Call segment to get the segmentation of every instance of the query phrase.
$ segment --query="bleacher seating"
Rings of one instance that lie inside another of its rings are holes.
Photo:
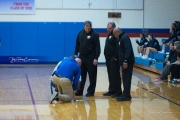
[[[164,53],[154,53],[154,58],[155,60],[164,61],[166,56],[166,54]]]
[[[164,69],[163,64],[163,62],[156,62],[155,64],[155,68],[159,70],[163,70]]]
[[[148,57],[152,59],[143,59],[139,57],[135,57],[135,63],[138,64],[149,67],[152,65],[158,70],[161,70],[162,71],[164,67],[163,68],[163,64],[166,58],[166,53],[170,52],[170,50],[169,46],[166,46],[165,51],[165,53],[157,53],[159,52],[155,53],[151,52],[150,53]],[[162,41],[166,40],[167,39],[162,39]],[[159,48],[162,49],[162,46]]]
[[[152,61],[152,60],[147,59],[143,59],[139,57],[135,57],[135,63],[146,66],[150,67],[149,66],[151,65]]]

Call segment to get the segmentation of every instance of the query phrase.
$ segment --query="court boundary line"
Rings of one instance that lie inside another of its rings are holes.
[[[29,93],[30,91],[31,100],[33,104],[34,111],[36,116],[36,120],[39,120],[39,116],[37,110],[34,98],[34,96],[33,96],[30,84],[28,77],[27,73],[26,75],[25,73],[27,83],[28,85]]]
[[[159,94],[149,91],[146,89],[137,85],[133,83],[130,84],[132,84],[138,87],[139,87],[144,90],[155,95],[168,101],[176,105],[180,106],[180,104],[177,103],[165,97],[159,95]]]

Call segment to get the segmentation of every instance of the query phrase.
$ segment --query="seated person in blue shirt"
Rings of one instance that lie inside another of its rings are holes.
[[[148,35],[149,42],[145,44],[144,53],[145,54],[141,57],[144,59],[147,59],[149,55],[150,52],[155,52],[159,51],[160,47],[158,40],[156,40],[154,36],[151,34]]]
[[[137,51],[138,49],[138,53],[137,57],[142,57],[142,53],[144,44],[149,41],[145,38],[145,34],[141,33],[140,36],[140,40],[139,42],[137,38],[136,41],[137,45],[138,43]]]
[[[60,101],[58,102],[68,102],[72,100],[72,99],[76,100],[75,92],[77,88],[81,72],[81,68],[80,68],[82,61],[81,63],[81,59],[77,58],[66,58],[62,60],[62,61],[57,68],[57,69],[52,77],[52,82],[57,85],[58,91],[58,93],[53,94],[50,99],[49,102],[52,103],[52,101],[56,99]]]
[[[171,42],[179,41],[178,40],[178,39],[177,35],[175,31],[175,28],[170,28],[170,32],[171,34],[169,38],[167,40],[163,41],[162,47],[162,51],[159,51],[159,53],[165,53],[165,48],[167,45],[168,47]]]

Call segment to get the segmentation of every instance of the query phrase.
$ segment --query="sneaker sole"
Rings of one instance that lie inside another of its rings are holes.
[[[51,96],[49,100],[50,105],[55,98],[56,97],[58,96],[58,93],[56,93],[52,95]]]

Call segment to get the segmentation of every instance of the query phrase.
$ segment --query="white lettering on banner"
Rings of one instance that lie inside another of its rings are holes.
[[[9,59],[11,64],[12,63],[36,63],[40,60],[38,59],[28,59],[26,56],[24,59],[20,57],[10,57]]]

